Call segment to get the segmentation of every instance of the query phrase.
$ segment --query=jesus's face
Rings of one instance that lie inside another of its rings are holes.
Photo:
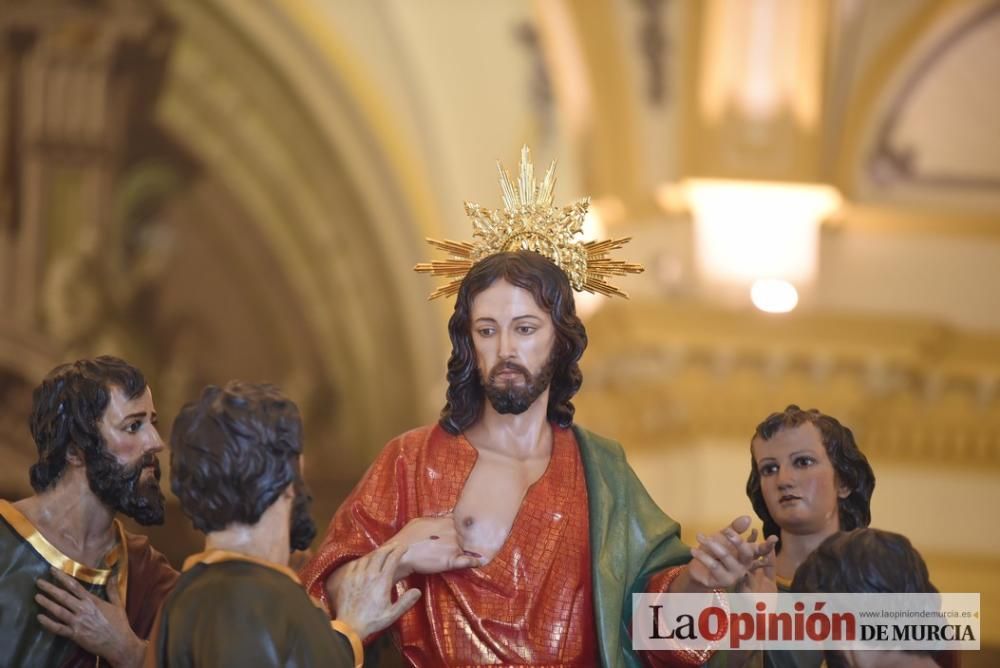
[[[471,330],[477,358],[477,366],[484,391],[493,408],[499,413],[521,414],[543,395],[547,402],[547,393],[553,370],[552,352],[557,335],[550,314],[537,304],[531,293],[502,279],[498,279],[474,298],[471,307]]]

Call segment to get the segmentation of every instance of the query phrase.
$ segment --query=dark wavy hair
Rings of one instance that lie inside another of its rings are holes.
[[[773,413],[758,425],[751,440],[758,438],[766,441],[785,428],[793,428],[805,423],[811,423],[818,429],[823,445],[836,473],[837,482],[850,489],[850,494],[845,498],[838,499],[840,530],[845,531],[868,526],[871,520],[870,502],[875,486],[875,475],[866,457],[857,446],[852,431],[837,420],[814,409],[804,410],[793,404],[788,406],[783,412]],[[781,529],[769,513],[762,491],[759,472],[751,451],[751,469],[745,490],[758,517],[763,521],[764,536],[778,535],[780,545]]]
[[[38,451],[38,462],[31,466],[29,474],[31,486],[38,493],[45,491],[57,482],[64,472],[67,464],[66,456],[71,446],[78,448],[87,462],[96,461],[106,449],[98,424],[109,404],[112,388],[117,386],[128,399],[136,399],[145,391],[147,384],[141,371],[123,360],[113,356],[100,356],[58,366],[51,371],[34,391],[29,427]]]
[[[931,581],[926,563],[905,535],[872,528],[860,528],[855,530],[835,533],[822,542],[802,563],[796,571],[792,583],[792,591],[804,593],[938,593]]]
[[[301,418],[297,406],[274,386],[265,384],[249,384],[233,381],[222,387],[207,386],[197,401],[186,404],[174,422],[171,435],[171,488],[196,529],[205,533],[222,530],[234,522],[253,526],[291,483],[300,484],[299,460],[303,447]]]
[[[472,301],[499,278],[530,292],[538,305],[550,314],[556,331],[553,355],[554,365],[547,410],[548,419],[563,427],[571,426],[575,410],[571,400],[582,384],[582,375],[578,363],[587,345],[586,329],[576,314],[573,292],[567,277],[559,267],[542,255],[527,250],[493,255],[475,264],[462,282],[449,323],[449,333],[452,344],[452,352],[448,363],[447,378],[449,385],[439,423],[450,434],[459,434],[478,420],[484,408],[485,396],[480,379],[471,326]]]
[[[906,536],[873,528],[860,528],[851,531],[835,533],[827,538],[797,568],[791,586],[793,592],[811,594],[836,593],[906,593],[937,594],[938,590],[931,582],[925,561]],[[956,651],[903,650],[910,654],[929,656],[940,666],[947,668],[957,667],[960,662]],[[829,668],[848,667],[848,663],[838,651],[824,651]]]

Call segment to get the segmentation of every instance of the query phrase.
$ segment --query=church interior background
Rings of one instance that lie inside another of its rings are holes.
[[[389,437],[434,419],[443,402],[449,300],[426,301],[437,281],[412,274],[412,266],[434,255],[424,237],[469,239],[463,201],[499,206],[495,160],[515,168],[521,144],[530,145],[537,166],[558,158],[557,205],[592,195],[588,234],[633,237],[622,256],[646,265],[646,273],[619,281],[631,300],[580,299],[590,336],[577,421],[621,441],[653,498],[693,536],[751,510],[744,493],[752,430],[767,414],[793,403],[831,413],[853,428],[877,475],[872,526],[906,533],[923,554],[941,591],[981,592],[983,620],[1000,618],[1000,83],[1000,2],[961,0],[520,0],[0,0],[0,497],[29,495],[27,470],[35,457],[26,425],[32,387],[58,362],[104,353],[122,355],[147,372],[166,439],[174,414],[206,384],[235,379],[276,381],[301,406],[307,426],[307,474],[321,527]],[[200,543],[170,495],[168,522],[149,534],[177,564]],[[1000,626],[984,623],[983,653],[962,658],[966,666],[995,665],[1000,655]]]

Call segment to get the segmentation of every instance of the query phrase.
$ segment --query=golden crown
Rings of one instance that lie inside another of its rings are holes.
[[[609,277],[643,272],[644,268],[638,264],[610,259],[610,252],[620,248],[630,241],[630,237],[587,242],[574,238],[580,235],[590,202],[589,196],[559,210],[553,206],[556,162],[552,162],[540,184],[536,182],[528,146],[521,149],[520,175],[517,184],[513,182],[501,163],[497,161],[504,204],[504,211],[487,209],[470,202],[465,203],[466,214],[473,220],[473,242],[427,239],[428,243],[449,254],[449,259],[417,264],[414,269],[418,272],[447,277],[453,280],[433,291],[429,299],[456,294],[463,279],[475,263],[497,253],[522,250],[536,252],[546,257],[562,269],[575,290],[628,298],[626,293],[608,282]]]

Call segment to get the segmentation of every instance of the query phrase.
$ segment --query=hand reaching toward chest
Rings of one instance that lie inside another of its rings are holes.
[[[397,572],[397,577],[404,577],[412,573],[431,574],[480,566],[483,562],[481,555],[465,550],[453,515],[449,514],[441,517],[429,517],[417,518],[409,522],[391,539],[386,543],[387,546],[402,545],[407,548],[400,562]]]
[[[37,617],[42,627],[55,634],[68,638],[88,652],[105,659],[115,666],[140,666],[146,644],[136,637],[130,626],[123,603],[118,594],[117,582],[113,579],[108,583],[107,590],[109,601],[104,600],[83,588],[75,579],[57,569],[52,568],[53,583],[38,579],[37,584],[40,591],[34,599],[45,611]]]

